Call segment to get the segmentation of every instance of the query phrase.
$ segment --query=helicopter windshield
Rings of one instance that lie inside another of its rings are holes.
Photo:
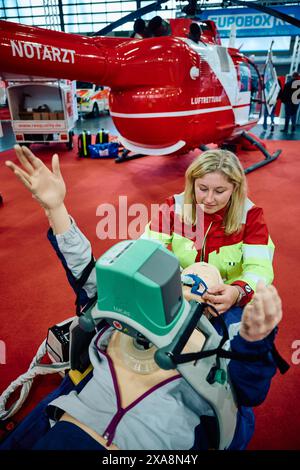
[[[251,83],[250,87],[251,95],[250,108],[249,119],[258,119],[260,115],[261,111],[262,103],[262,84],[259,73],[255,66],[253,64],[249,63],[250,70],[251,76]]]
[[[239,84],[239,92],[242,94],[248,94],[250,102],[249,113],[246,120],[258,120],[260,115],[262,103],[262,85],[259,73],[255,66],[250,62],[239,62],[237,68]],[[246,116],[243,117],[246,118]]]

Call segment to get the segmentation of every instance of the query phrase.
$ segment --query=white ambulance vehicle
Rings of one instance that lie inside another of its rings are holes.
[[[86,82],[76,81],[76,89],[77,103],[78,113],[82,115],[89,114],[95,117],[99,117],[100,113],[109,112],[109,88],[97,85],[92,83]]]

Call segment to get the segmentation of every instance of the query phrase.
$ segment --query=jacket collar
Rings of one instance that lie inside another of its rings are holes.
[[[212,214],[204,213],[204,216],[208,223],[215,222],[223,221],[225,216],[228,209],[228,206],[225,206],[225,207],[219,210],[219,211]]]

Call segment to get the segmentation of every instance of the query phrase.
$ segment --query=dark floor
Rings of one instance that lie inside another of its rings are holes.
[[[296,131],[292,133],[293,132],[282,132],[283,126],[284,128],[284,123],[282,119],[282,124],[275,124],[274,132],[270,132],[270,125],[266,131],[264,130],[262,125],[258,124],[255,128],[251,129],[251,131],[250,132],[256,135],[262,139],[273,140],[288,140],[299,141],[300,139],[300,125],[296,125]]]
[[[116,136],[118,134],[110,116],[101,116],[98,118],[79,118],[74,129],[75,134],[79,134],[84,129],[89,131],[94,135],[99,129],[103,128]],[[292,140],[296,141],[300,140],[300,125],[297,125],[296,132],[292,133],[291,132],[287,133],[279,131],[283,128],[283,124],[275,124],[274,132],[270,133],[270,125],[267,131],[264,131],[262,125],[260,123],[250,131],[262,139],[275,140]],[[11,149],[15,143],[15,138],[12,129],[10,121],[2,121],[3,136],[0,140],[0,151]]]

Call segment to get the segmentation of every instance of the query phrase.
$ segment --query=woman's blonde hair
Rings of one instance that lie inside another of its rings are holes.
[[[185,223],[191,224],[196,224],[196,209],[195,186],[195,180],[209,173],[217,172],[222,174],[226,180],[234,185],[233,192],[229,201],[228,206],[224,219],[225,233],[231,234],[240,230],[242,221],[244,206],[247,195],[247,183],[243,168],[238,159],[233,153],[227,150],[215,149],[217,150],[208,150],[204,152],[196,159],[190,165],[186,171],[185,176],[184,204],[183,211],[183,219]]]

